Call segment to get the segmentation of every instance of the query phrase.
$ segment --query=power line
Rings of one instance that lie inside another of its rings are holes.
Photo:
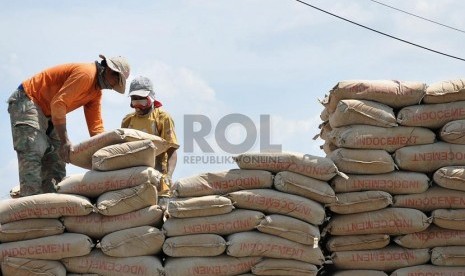
[[[391,38],[411,45],[442,55],[463,61],[465,61],[465,59],[445,53],[436,50],[405,40],[374,29],[358,23],[337,15],[324,10],[300,0],[294,0],[296,1],[320,11],[348,22],[361,27],[377,33]]]
[[[465,33],[465,31],[439,22],[420,16],[397,8],[386,4],[379,1],[372,0],[368,0],[370,1],[384,6],[390,8],[404,13],[421,19],[438,25],[454,30],[460,32]]]

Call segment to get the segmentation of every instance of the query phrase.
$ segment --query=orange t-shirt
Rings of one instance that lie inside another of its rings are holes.
[[[45,116],[50,117],[54,125],[59,125],[66,124],[66,114],[82,106],[83,106],[88,129],[90,136],[104,132],[103,122],[101,112],[101,105],[102,91],[98,85],[97,68],[94,63],[70,63],[49,68],[24,81],[22,84],[25,92],[36,104],[40,106]]]

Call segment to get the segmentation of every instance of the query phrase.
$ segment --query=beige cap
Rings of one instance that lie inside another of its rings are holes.
[[[126,81],[129,76],[130,72],[130,66],[126,58],[119,56],[108,58],[107,59],[104,55],[100,54],[99,57],[105,60],[106,60],[108,67],[112,70],[119,73],[120,75],[120,80],[119,84],[112,88],[116,91],[122,94],[126,93],[125,92],[126,86]]]

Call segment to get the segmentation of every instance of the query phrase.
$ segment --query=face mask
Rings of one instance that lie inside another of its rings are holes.
[[[131,107],[144,110],[145,109],[151,108],[152,104],[152,102],[150,98],[148,96],[147,98],[139,100],[131,100]]]

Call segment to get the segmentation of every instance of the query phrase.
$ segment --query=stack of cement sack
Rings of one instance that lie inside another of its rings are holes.
[[[352,81],[340,82],[332,89],[323,102],[325,108],[321,115],[323,121],[319,135],[325,142],[322,148],[340,171],[347,174],[347,179],[336,176],[330,183],[336,193],[337,202],[327,205],[331,217],[322,234],[325,238],[326,247],[331,253],[332,265],[326,266],[327,275],[417,275],[459,275],[465,271],[465,138],[465,84],[463,80],[437,82],[429,86],[418,82],[380,81]]]
[[[323,205],[334,202],[337,197],[327,181],[339,173],[331,159],[294,153],[249,153],[236,156],[236,161],[240,169],[211,173],[207,173],[180,179],[175,183],[173,191],[175,196],[168,205],[169,218],[164,222],[163,229],[167,237],[163,246],[163,252],[168,256],[165,265],[165,275],[187,276],[192,275],[255,275],[317,275],[325,260],[320,244],[320,226],[325,222],[326,216]]]
[[[118,129],[97,135],[75,146],[71,156],[71,163],[90,170],[84,173],[67,176],[57,184],[57,194],[42,194],[15,199],[0,203],[1,240],[0,249],[2,260],[1,267],[4,275],[64,275],[71,273],[106,275],[164,275],[160,253],[165,237],[161,230],[163,219],[163,212],[157,204],[157,189],[162,175],[154,169],[155,155],[165,151],[169,145],[162,138],[132,129]]]

